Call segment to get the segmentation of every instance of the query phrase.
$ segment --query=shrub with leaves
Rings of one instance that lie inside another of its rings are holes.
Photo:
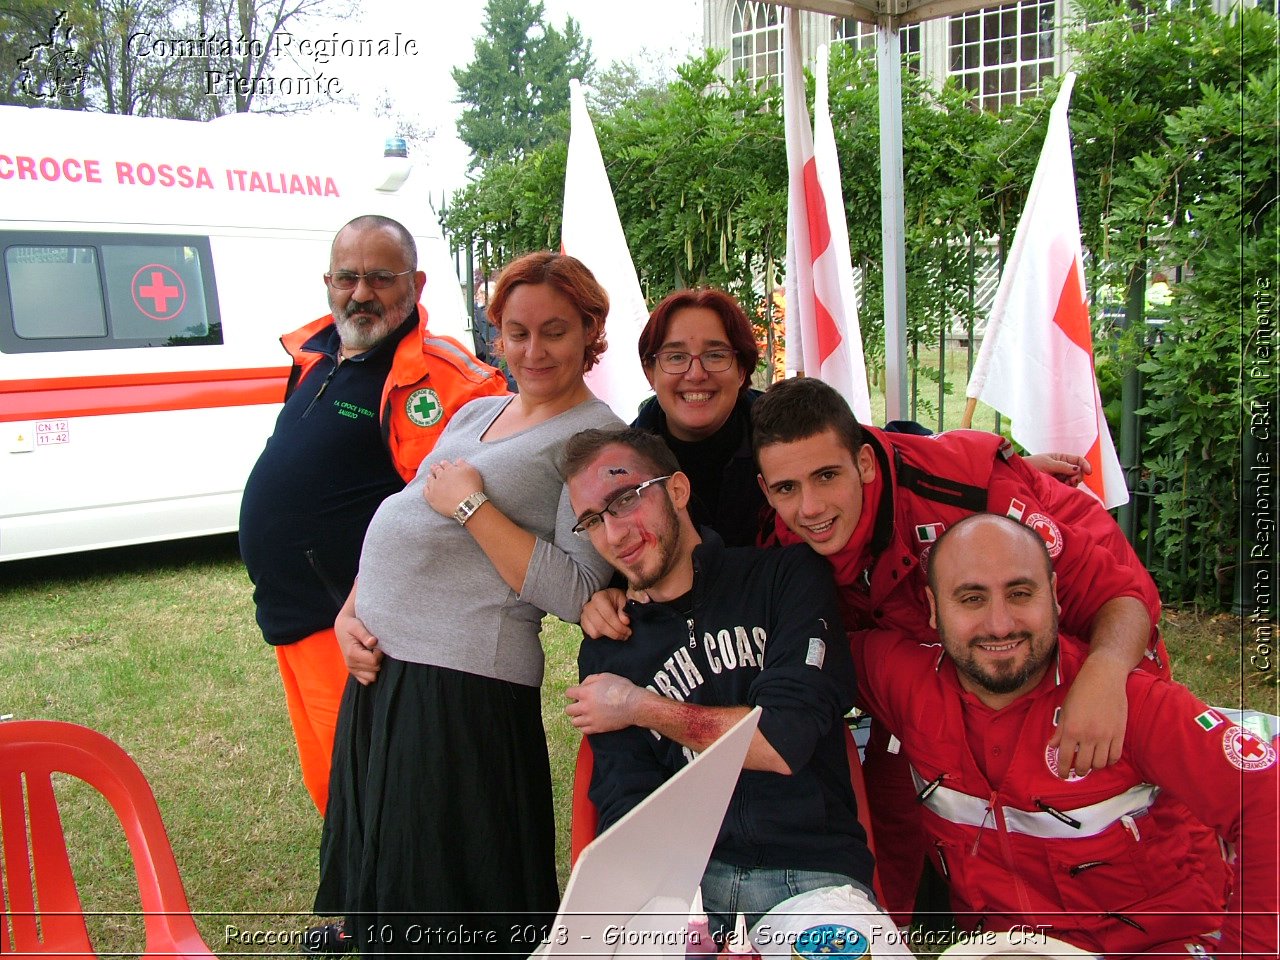
[[[1156,250],[1162,262],[1186,265],[1170,311],[1173,316],[1138,367],[1144,378],[1145,426],[1141,456],[1154,487],[1158,511],[1157,528],[1145,532],[1154,542],[1158,576],[1169,599],[1192,599],[1205,594],[1225,595],[1237,558],[1242,414],[1257,387],[1241,380],[1241,359],[1252,296],[1260,281],[1276,286],[1280,215],[1276,201],[1277,85],[1275,16],[1255,8],[1236,9],[1230,17],[1217,16],[1206,2],[1136,18],[1128,5],[1090,0],[1083,7],[1091,28],[1078,36],[1080,85],[1090,92],[1073,110],[1073,124],[1086,134],[1078,155],[1082,208],[1096,212],[1086,231],[1113,279],[1145,282],[1146,261]],[[1222,582],[1198,580],[1194,571],[1201,563]],[[1086,192],[1086,179],[1098,186]]]
[[[1142,301],[1150,262],[1184,267],[1161,342],[1147,348],[1139,316],[1128,336],[1116,339],[1101,316],[1094,319],[1100,385],[1115,432],[1121,383],[1138,363],[1146,382],[1141,463],[1159,483],[1157,527],[1143,533],[1154,543],[1158,579],[1171,600],[1217,590],[1181,573],[1185,548],[1205,555],[1207,568],[1229,574],[1235,555],[1241,401],[1241,316],[1259,277],[1277,286],[1277,30],[1274,15],[1253,7],[1218,16],[1208,0],[1142,9],[1128,0],[1079,0],[1080,23],[1069,39],[1078,75],[1071,114],[1078,197],[1092,290],[1112,289],[1114,301]],[[738,77],[726,85],[717,74],[721,53],[687,61],[664,89],[611,95],[595,126],[635,264],[651,303],[676,286],[707,282],[728,288],[757,316],[763,276],[781,282],[785,241],[787,174],[779,90]],[[907,68],[903,73],[904,187],[909,342],[930,353],[943,330],[968,313],[970,244],[1011,239],[1034,172],[1058,81],[1049,82],[1042,95],[994,115],[976,110],[969,96],[949,83],[938,89]],[[837,43],[831,54],[829,87],[853,261],[864,277],[860,323],[870,368],[883,356],[883,299],[877,82],[874,59]],[[456,238],[475,237],[491,266],[522,250],[559,245],[565,147],[557,142],[509,164],[495,165],[454,199],[445,226]],[[931,393],[929,372],[921,368],[921,393]]]

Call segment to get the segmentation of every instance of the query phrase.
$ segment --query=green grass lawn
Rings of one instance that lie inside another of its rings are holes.
[[[231,537],[0,565],[0,715],[73,721],[97,729],[119,743],[137,760],[157,796],[190,900],[207,943],[220,955],[274,952],[228,940],[227,929],[298,930],[314,921],[308,915],[315,883],[320,821],[302,785],[274,657],[255,627],[249,587]],[[85,786],[71,781],[59,787],[73,862],[99,950],[136,953],[143,947],[136,892],[125,843],[104,801]],[[1237,618],[1172,612],[1164,624],[1177,676],[1210,703],[1278,712],[1275,674],[1258,676],[1241,659],[1242,626]],[[563,691],[576,677],[577,629],[549,619],[544,634],[549,661],[543,699],[555,784],[561,884],[567,877],[568,813],[577,737],[563,714]]]

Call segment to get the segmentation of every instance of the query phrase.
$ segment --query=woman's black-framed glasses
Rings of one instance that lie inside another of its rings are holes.
[[[602,527],[606,513],[620,519],[633,512],[639,506],[642,492],[653,485],[662,483],[670,479],[671,474],[651,479],[623,491],[611,499],[600,511],[588,514],[580,519],[578,523],[572,528],[572,532],[582,538],[589,538],[592,532]]]

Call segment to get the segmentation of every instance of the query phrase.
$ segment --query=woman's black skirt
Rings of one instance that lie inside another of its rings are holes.
[[[376,681],[367,687],[349,679],[340,709],[321,850],[321,880],[314,907],[317,914],[345,916],[360,953],[410,953],[442,956],[481,953],[529,954],[537,947],[558,906],[550,771],[538,689],[434,666],[385,658]]]

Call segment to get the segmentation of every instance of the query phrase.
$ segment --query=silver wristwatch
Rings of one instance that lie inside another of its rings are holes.
[[[489,500],[488,496],[482,491],[478,491],[465,498],[458,506],[452,514],[453,518],[460,524],[464,526],[479,508],[483,504]]]

